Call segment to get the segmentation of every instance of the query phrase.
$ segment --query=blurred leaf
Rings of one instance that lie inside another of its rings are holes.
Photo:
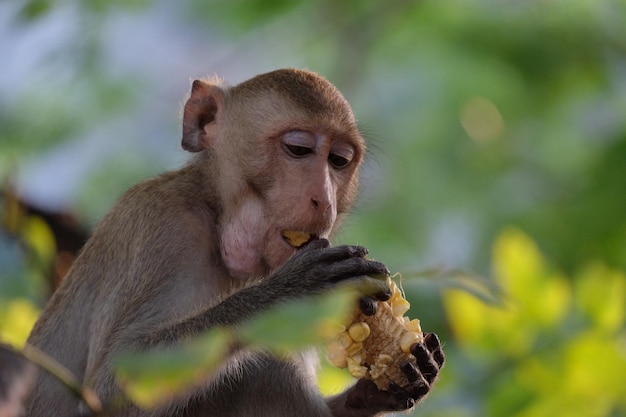
[[[201,17],[203,19],[207,16],[221,16],[224,21],[229,23],[222,28],[229,30],[235,29],[242,30],[248,30],[263,24],[272,19],[300,5],[303,1],[277,0],[214,0],[210,1],[200,0],[192,0],[190,10],[194,19]],[[215,18],[215,24],[224,23]]]
[[[506,229],[498,238],[494,246],[494,269],[495,279],[504,293],[503,303],[499,305],[487,305],[465,292],[447,289],[444,294],[444,303],[454,332],[460,341],[475,348],[503,350],[515,356],[527,354],[533,347],[540,329],[547,329],[558,324],[568,311],[571,295],[569,287],[562,277],[549,273],[541,255],[532,241],[520,231],[515,229]]]
[[[586,404],[594,404],[596,399],[603,397],[611,402],[621,398],[626,398],[626,386],[623,382],[626,374],[626,347],[620,341],[599,332],[594,329],[582,334],[565,347],[564,351],[567,368],[565,374],[565,390],[570,392],[571,397],[587,398]],[[591,362],[589,358],[595,358]],[[589,375],[595,375],[591,379]],[[622,336],[626,336],[626,332]]]
[[[25,223],[20,231],[20,234],[23,240],[30,249],[37,260],[46,263],[50,263],[56,255],[56,244],[54,236],[49,227],[43,219],[37,216],[30,216]]]
[[[240,333],[242,339],[248,343],[282,353],[291,352],[313,345],[317,345],[332,338],[337,332],[337,327],[347,322],[350,314],[354,312],[357,294],[353,289],[343,288],[324,295],[282,304],[260,315],[242,326]]]
[[[526,404],[522,411],[512,415],[519,417],[553,416],[557,414],[596,417],[622,415],[626,410],[626,405],[623,399],[626,398],[626,387],[623,383],[623,376],[626,371],[626,350],[620,342],[592,330],[581,334],[562,347],[528,359],[519,364],[517,373],[518,381],[524,385],[526,390],[534,391],[534,398]]]
[[[488,313],[486,305],[479,300],[468,293],[460,290],[448,290],[443,292],[443,301],[453,333],[458,341],[463,345],[471,349],[471,346],[488,348],[488,346],[482,346],[486,338],[485,336],[488,330],[488,324],[485,317]]]
[[[609,269],[595,262],[580,273],[571,289],[565,278],[553,272],[532,240],[518,229],[509,228],[503,231],[495,242],[493,255],[495,279],[506,294],[503,308],[485,305],[470,295],[453,290],[444,294],[444,301],[451,325],[463,348],[486,359],[498,370],[494,381],[489,381],[485,399],[491,416],[536,417],[558,415],[579,415],[588,417],[620,415],[626,411],[626,387],[622,382],[626,369],[626,334],[624,326],[626,287],[626,276],[621,272]],[[577,307],[591,319],[581,324],[573,319]],[[502,362],[506,367],[496,365]]]
[[[346,369],[342,369],[334,366],[328,362],[324,356],[321,360],[321,366],[318,372],[317,384],[323,396],[329,396],[336,395],[344,391],[346,387],[354,383],[355,379],[349,373]]]
[[[41,17],[46,14],[51,10],[52,6],[52,0],[27,0],[23,5],[19,13],[19,18],[25,21],[30,21],[35,20]]]
[[[226,328],[212,330],[203,335],[184,344],[167,349],[161,349],[143,353],[128,354],[118,357],[114,364],[117,380],[132,401],[141,407],[150,408],[202,382],[225,360],[233,343],[243,343],[247,346],[279,353],[287,353],[322,343],[336,334],[338,324],[345,323],[348,314],[355,310],[355,290],[344,288],[323,296],[307,298],[297,302],[282,304],[259,315],[236,330]]]
[[[31,301],[20,298],[15,298],[7,301],[0,298],[0,341],[14,346],[20,349],[26,341],[31,330],[39,315],[39,311]]]
[[[566,279],[550,271],[538,249],[532,240],[518,229],[509,228],[504,230],[496,241],[493,254],[494,272],[497,281],[524,320],[536,325],[547,327],[557,324],[565,315],[571,301],[571,290]]]
[[[114,367],[117,380],[130,399],[139,406],[145,408],[153,407],[186,390],[201,382],[220,365],[227,355],[232,338],[228,331],[222,330],[214,330],[192,341],[170,349],[156,350],[139,354],[129,354],[118,357],[114,363]]]
[[[592,320],[594,325],[610,334],[624,328],[626,312],[626,275],[623,271],[612,270],[598,263],[593,263],[584,269],[576,278],[574,282],[574,287],[576,300],[582,311]]]

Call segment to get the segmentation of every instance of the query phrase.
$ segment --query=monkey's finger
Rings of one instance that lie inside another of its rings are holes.
[[[388,283],[386,281],[371,277],[372,276],[362,276],[355,280],[352,284],[356,289],[364,295],[376,299],[380,299],[379,295],[387,299],[391,297],[391,290]]]
[[[406,376],[409,382],[414,382],[421,378],[418,370],[416,366],[412,363],[409,361],[403,361],[400,365],[400,367],[403,372]]]
[[[328,248],[330,246],[330,242],[328,240],[324,238],[320,238],[312,241],[306,245],[303,249],[304,250],[316,250]]]
[[[442,367],[445,362],[445,356],[442,349],[440,341],[436,333],[425,333],[424,338],[424,342],[426,346],[431,353],[433,358],[440,368]]]
[[[400,368],[406,377],[409,381],[410,382],[414,382],[420,379],[420,374],[415,365],[415,364],[409,361],[402,361],[404,362],[400,363]]]
[[[430,386],[424,379],[420,377],[418,381],[404,388],[410,398],[417,402],[422,398],[427,395],[430,390]]]
[[[324,250],[323,255],[320,260],[331,262],[337,262],[353,258],[364,258],[368,252],[367,248],[361,246],[355,245],[339,245],[341,246],[329,247]],[[309,246],[313,243],[323,240],[329,242],[325,239],[321,239],[317,240],[306,246]]]
[[[408,393],[398,385],[394,382],[390,382],[388,388],[388,393],[392,394],[395,400],[394,409],[397,410],[406,410],[412,408],[414,404],[414,399],[410,398]]]
[[[367,316],[372,316],[376,313],[377,307],[377,302],[373,298],[365,296],[359,298],[359,306],[362,313]]]
[[[329,279],[337,282],[350,279],[360,279],[365,276],[378,281],[385,283],[386,287],[379,287],[383,290],[388,287],[387,278],[391,274],[383,263],[366,259],[361,257],[346,257],[348,258],[339,259],[329,265]],[[323,251],[325,253],[331,251],[336,248],[330,248]],[[367,292],[370,293],[375,294],[375,292]]]
[[[425,344],[421,343],[416,343],[410,348],[411,353],[415,356],[417,365],[421,374],[429,385],[435,380],[439,372],[439,366],[428,349]]]

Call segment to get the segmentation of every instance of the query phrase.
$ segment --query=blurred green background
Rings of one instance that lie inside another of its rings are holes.
[[[63,269],[67,242],[50,223],[51,216],[81,237],[130,184],[184,163],[186,156],[179,148],[181,107],[191,79],[217,73],[233,84],[265,71],[290,66],[316,70],[337,85],[351,103],[371,146],[358,207],[337,241],[367,245],[372,255],[403,275],[412,316],[421,318],[424,329],[439,333],[449,359],[436,390],[414,413],[420,416],[626,416],[626,0],[525,0],[322,1],[248,0],[224,1],[96,1],[8,0],[0,3],[0,178],[3,182],[3,226],[0,236],[0,338],[20,346],[46,297],[51,275]],[[347,378],[325,369],[320,378],[324,392],[336,390]]]

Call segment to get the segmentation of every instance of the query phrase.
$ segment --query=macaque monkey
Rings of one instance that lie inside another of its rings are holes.
[[[286,69],[263,74],[230,88],[217,81],[195,80],[183,111],[182,148],[195,154],[184,168],[138,184],[125,193],[97,226],[63,282],[47,304],[28,341],[55,358],[95,391],[114,416],[371,416],[384,411],[409,409],[428,392],[445,358],[436,335],[428,335],[424,344],[413,345],[414,362],[399,364],[413,383],[405,387],[393,386],[387,391],[379,391],[371,381],[361,380],[340,395],[325,400],[318,392],[309,356],[277,357],[250,347],[234,350],[216,374],[207,377],[204,385],[153,410],[142,410],[125,400],[113,377],[111,362],[118,353],[171,345],[215,326],[236,325],[278,303],[326,292],[345,282],[365,283],[364,310],[371,310],[373,300],[389,298],[388,271],[384,264],[366,258],[367,250],[359,246],[330,246],[328,239],[333,236],[357,196],[358,172],[366,148],[350,107],[339,91],[325,79],[308,71]],[[43,371],[27,404],[28,417],[72,416],[85,411],[80,402]],[[302,232],[309,239],[297,248],[290,244],[286,232]]]

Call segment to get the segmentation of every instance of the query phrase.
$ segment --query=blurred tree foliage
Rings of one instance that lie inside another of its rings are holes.
[[[623,383],[626,355],[625,313],[626,283],[626,6],[625,0],[531,1],[331,1],[191,0],[178,3],[191,31],[215,30],[235,40],[263,30],[262,48],[291,48],[308,67],[324,74],[342,90],[353,105],[372,147],[360,206],[339,239],[368,245],[373,256],[406,275],[438,265],[454,275],[407,281],[405,288],[414,314],[445,340],[449,361],[438,387],[415,415],[458,416],[626,415]],[[139,105],[137,91],[150,87],[135,74],[115,75],[101,52],[106,18],[115,13],[141,13],[155,6],[156,1],[23,1],[13,24],[27,32],[60,7],[72,7],[78,19],[75,40],[46,55],[39,78],[30,81],[19,98],[10,102],[0,97],[0,175],[8,176],[21,160],[50,150]],[[24,330],[7,330],[17,315],[29,317],[19,296],[36,300],[38,265],[31,260],[48,252],[45,226],[33,219],[1,235],[0,330],[3,338]],[[85,179],[81,199],[96,201],[89,209],[114,196],[98,192],[137,167],[131,163],[127,171],[105,170]],[[347,381],[344,375],[331,369],[320,376],[325,393]]]
[[[626,370],[625,342],[626,296],[626,277],[624,273],[597,263],[588,264],[569,280],[547,263],[532,240],[518,229],[506,229],[496,240],[493,251],[494,277],[504,294],[500,305],[489,305],[463,292],[449,290],[444,293],[444,305],[463,358],[450,372],[455,375],[449,379],[463,386],[474,385],[476,397],[484,399],[476,407],[476,415],[509,416],[546,416],[561,415],[606,416],[626,415],[626,386],[622,383]]]

